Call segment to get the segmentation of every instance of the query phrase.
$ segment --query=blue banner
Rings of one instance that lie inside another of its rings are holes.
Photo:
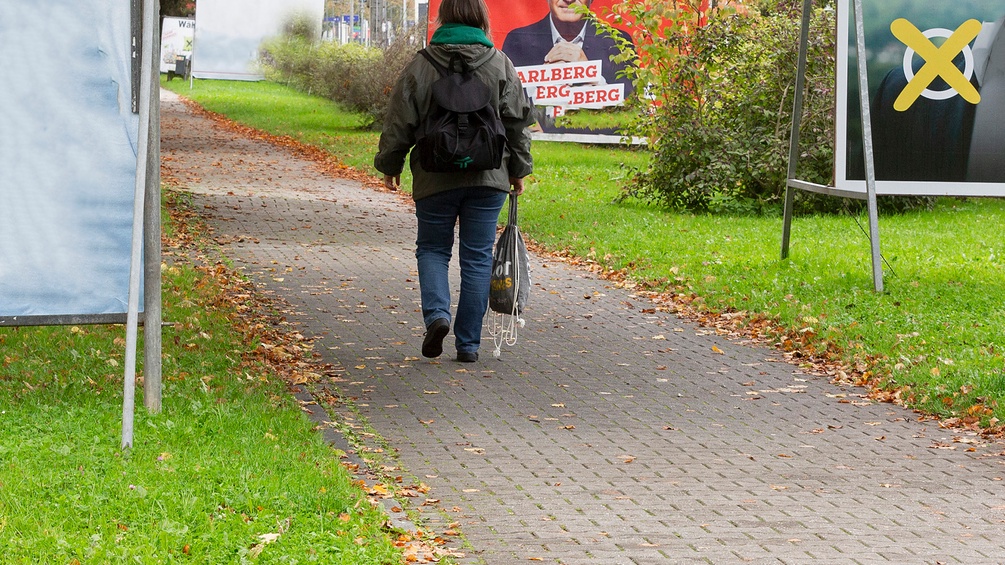
[[[138,117],[131,112],[130,3],[101,0],[6,0],[0,4],[0,45],[7,84],[0,91],[0,316],[46,316],[123,313],[127,310],[133,205],[136,178]]]

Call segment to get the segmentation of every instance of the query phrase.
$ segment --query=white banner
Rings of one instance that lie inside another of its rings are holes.
[[[138,120],[132,112],[131,98],[130,3],[101,0],[5,0],[0,3],[0,51],[3,55],[6,83],[0,94],[0,316],[121,314],[127,311]]]
[[[196,35],[192,65],[193,76],[197,78],[235,80],[262,80],[264,76],[257,63],[260,45],[264,39],[280,35],[284,26],[298,18],[305,18],[314,25],[319,36],[324,12],[324,0],[198,0],[196,11]]]
[[[190,58],[192,54],[195,29],[195,19],[165,17],[162,24],[161,41],[161,52],[159,67],[161,73],[176,72],[176,58],[180,56]]]

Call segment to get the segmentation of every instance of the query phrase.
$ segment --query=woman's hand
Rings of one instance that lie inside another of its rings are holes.
[[[524,185],[523,178],[510,177],[509,180],[512,187],[512,192],[516,195],[521,195],[524,189]]]

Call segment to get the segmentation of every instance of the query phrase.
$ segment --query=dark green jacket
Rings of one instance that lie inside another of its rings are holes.
[[[413,175],[412,198],[416,200],[444,191],[462,187],[484,186],[509,191],[509,177],[522,178],[532,173],[533,167],[530,149],[531,135],[527,127],[533,123],[532,107],[512,64],[502,52],[482,44],[431,44],[425,49],[442,65],[447,66],[453,54],[458,54],[474,68],[474,75],[493,88],[493,104],[498,110],[506,131],[508,143],[501,168],[489,171],[456,173],[433,173],[422,170],[414,151],[410,158],[410,167]],[[438,72],[422,55],[417,55],[403,71],[393,89],[374,161],[375,168],[383,174],[395,176],[402,172],[406,155],[414,145],[416,132],[423,117],[430,111],[432,83],[441,77]]]

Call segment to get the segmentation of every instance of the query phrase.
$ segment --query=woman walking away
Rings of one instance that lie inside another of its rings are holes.
[[[461,276],[460,291],[453,323],[457,362],[477,362],[484,315],[487,307],[493,247],[499,214],[510,188],[518,195],[523,191],[523,178],[532,172],[529,125],[533,122],[532,109],[511,61],[489,40],[489,13],[484,0],[443,0],[438,11],[438,26],[425,50],[440,66],[460,71],[467,67],[477,79],[490,87],[492,107],[497,111],[505,130],[506,141],[501,166],[491,170],[452,172],[430,172],[422,168],[417,150],[409,158],[413,178],[412,195],[418,224],[416,250],[422,310],[426,331],[421,350],[423,356],[434,359],[443,353],[443,341],[451,327],[451,298],[448,273],[457,225],[459,239],[458,252]],[[376,169],[384,174],[384,185],[393,191],[399,188],[405,157],[416,143],[417,134],[427,115],[433,110],[431,85],[442,76],[436,66],[421,54],[415,57],[402,72],[392,92],[374,163]]]

